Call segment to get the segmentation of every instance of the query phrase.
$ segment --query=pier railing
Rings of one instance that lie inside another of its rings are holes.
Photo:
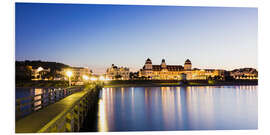
[[[15,133],[35,133],[62,132],[74,132],[79,131],[82,126],[83,123],[89,110],[91,110],[94,105],[97,104],[100,87],[95,86],[91,88],[86,88],[83,90],[75,93],[57,102],[31,114],[24,117],[16,121]]]
[[[76,101],[72,106],[64,110],[57,116],[45,126],[37,132],[75,132],[79,131],[84,119],[85,118],[89,108],[88,105],[89,100],[90,96],[90,93],[86,93],[86,94],[82,96],[80,100]]]
[[[32,93],[34,94],[30,94],[30,96],[19,98],[16,99],[16,119],[22,118],[23,117],[31,113],[39,110],[62,99],[72,94],[80,91],[83,90],[83,87],[75,87],[71,88],[40,88],[42,91],[38,94]],[[36,88],[30,88],[33,89],[38,89]]]

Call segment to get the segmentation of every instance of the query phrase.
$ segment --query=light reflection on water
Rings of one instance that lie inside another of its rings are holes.
[[[102,91],[101,98],[99,104],[98,131],[131,131],[176,130],[203,130],[226,129],[257,129],[257,86],[201,86],[192,87],[136,87],[114,88],[104,88]]]

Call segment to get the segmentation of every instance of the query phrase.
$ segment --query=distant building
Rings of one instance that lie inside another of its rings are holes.
[[[125,67],[118,67],[113,64],[112,65],[112,66],[106,70],[106,78],[112,80],[129,80],[129,75],[130,73],[129,68]]]
[[[187,59],[184,64],[184,69],[187,70],[191,70],[192,66],[192,64],[190,60],[188,59]]]
[[[192,69],[192,64],[190,60],[188,59],[185,61],[184,66],[180,65],[167,65],[164,58],[162,60],[160,65],[153,65],[151,60],[148,58],[145,63],[145,64],[141,70],[140,68],[139,75],[141,77],[142,77],[155,80],[181,80],[185,79],[190,80],[205,80],[209,78],[210,77],[221,76],[222,79],[224,70],[210,69],[203,69],[203,70],[195,68],[197,69]]]
[[[67,79],[66,72],[69,71],[73,72],[72,73],[72,80],[75,81],[83,81],[83,77],[84,75],[89,76],[93,75],[92,74],[92,71],[87,67],[70,67],[72,68],[67,68],[62,70],[61,73],[65,79],[66,81]]]
[[[45,76],[50,72],[50,68],[46,68],[40,67],[33,68],[31,65],[31,68],[30,68],[32,72],[32,78],[33,76],[32,80],[48,80],[49,78]]]
[[[258,79],[258,71],[256,69],[252,68],[242,68],[238,69],[235,69],[231,71],[230,72],[230,76],[231,76],[235,79],[252,79],[250,80],[254,79]]]

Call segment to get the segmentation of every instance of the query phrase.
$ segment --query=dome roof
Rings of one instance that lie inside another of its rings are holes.
[[[185,62],[185,64],[191,64],[191,62],[188,58]]]
[[[165,59],[162,59],[162,62],[165,62]]]
[[[145,64],[152,64],[151,60],[149,58],[147,59]]]

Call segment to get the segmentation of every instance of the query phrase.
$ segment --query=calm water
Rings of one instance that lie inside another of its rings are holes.
[[[133,131],[166,130],[205,130],[224,129],[222,130],[231,129],[257,129],[258,106],[257,91],[257,86],[220,86],[202,87],[137,87],[115,88],[103,88],[99,103],[98,122],[98,131]]]

